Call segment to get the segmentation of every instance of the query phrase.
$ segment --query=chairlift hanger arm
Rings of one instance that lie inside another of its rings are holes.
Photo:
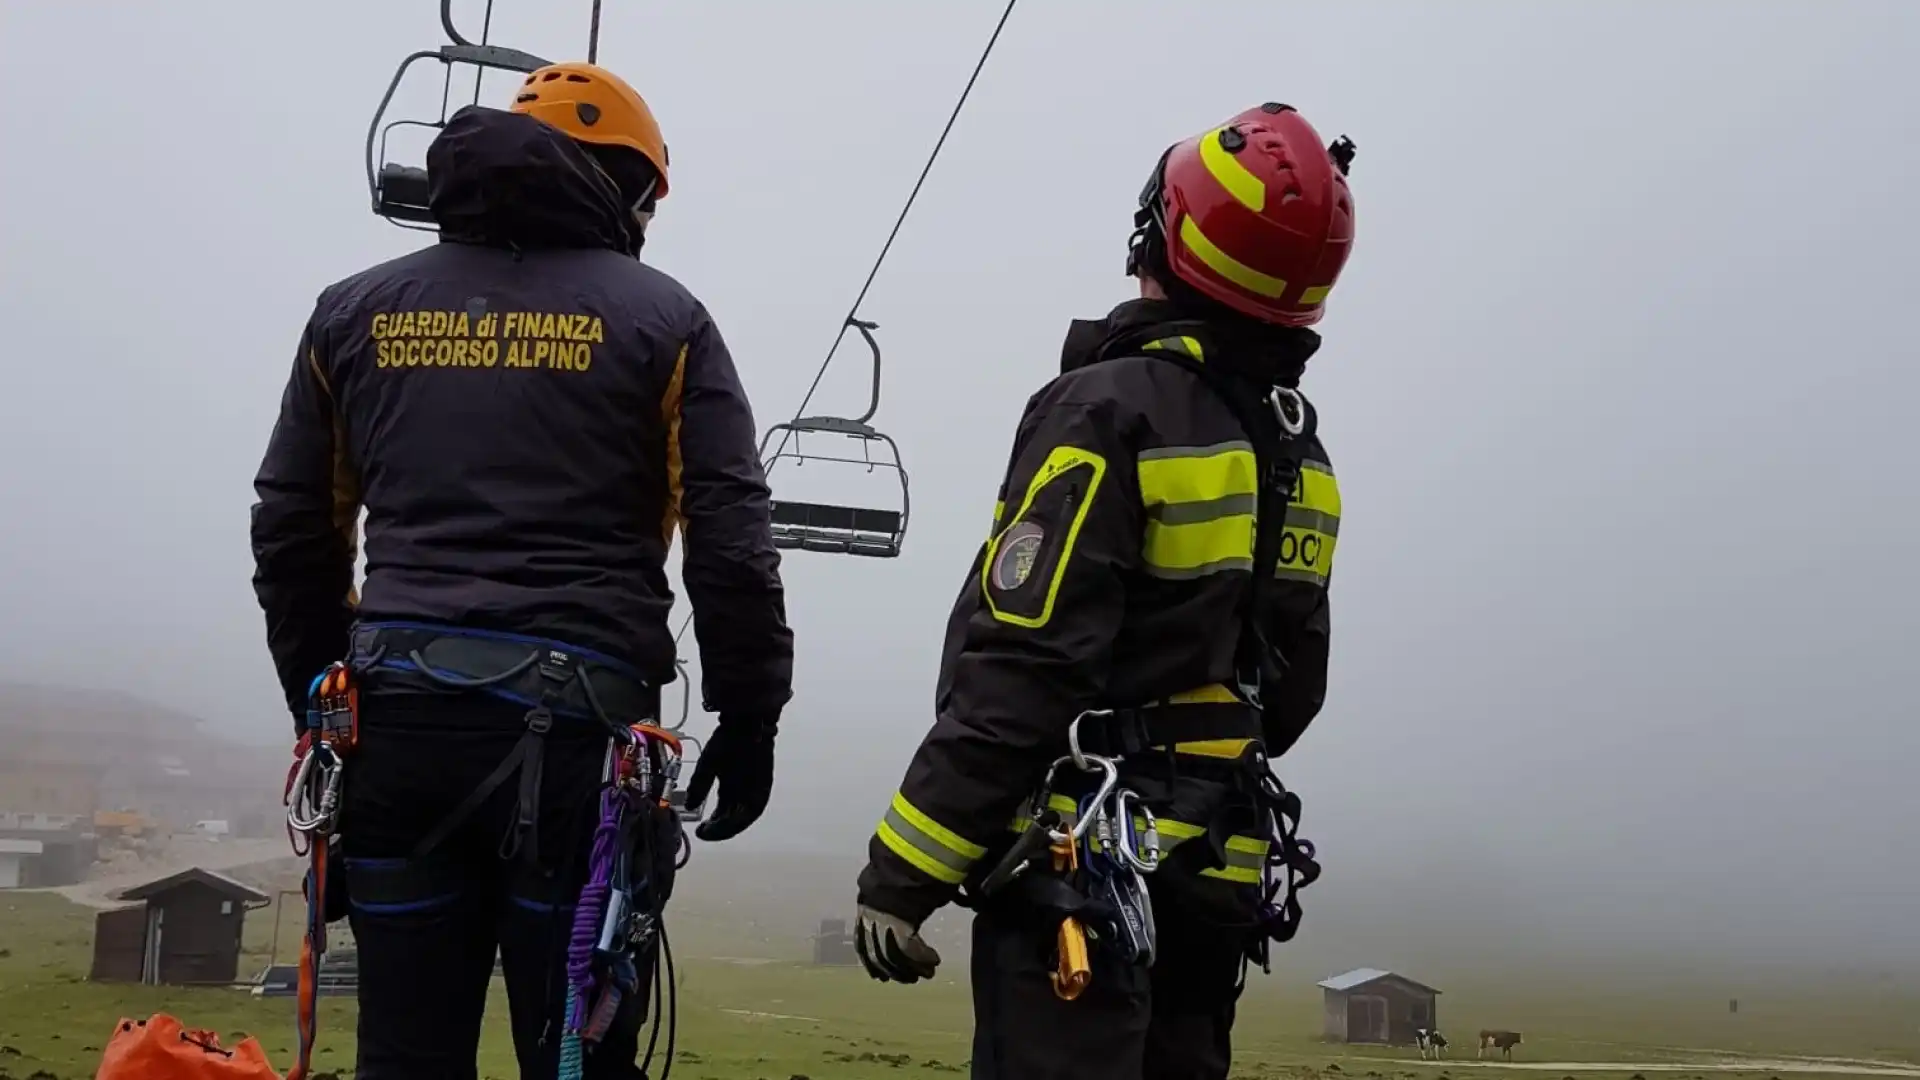
[[[866,410],[857,418],[857,422],[866,423],[877,413],[881,390],[882,352],[873,331],[879,327],[877,323],[860,319],[850,314],[846,324],[857,330],[870,350],[872,361],[872,376],[870,402]]]

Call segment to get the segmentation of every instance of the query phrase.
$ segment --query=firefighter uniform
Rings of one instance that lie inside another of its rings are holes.
[[[1192,363],[1291,385],[1318,341],[1310,330],[1208,324],[1163,301],[1124,303],[1103,321],[1075,323],[1064,350],[1062,374],[1031,399],[1019,425],[990,540],[979,553],[951,616],[937,693],[937,716],[870,843],[870,863],[860,877],[860,904],[915,926],[987,872],[1027,818],[1026,801],[1082,710],[1116,707],[1146,719],[1155,749],[1128,758],[1121,775],[1157,815],[1168,858],[1149,883],[1162,943],[1151,971],[1094,958],[1092,987],[1075,1001],[1057,999],[1045,977],[1058,920],[1014,902],[979,904],[973,942],[976,1078],[1213,1077],[1226,1075],[1229,1028],[1254,930],[1269,842],[1252,778],[1295,742],[1322,706],[1328,653],[1328,585],[1338,533],[1341,497],[1318,438],[1301,439],[1296,480],[1284,498],[1285,515],[1272,582],[1260,591],[1262,637],[1285,665],[1286,678],[1265,690],[1263,709],[1247,704],[1238,653],[1253,574],[1262,476],[1248,431]]]

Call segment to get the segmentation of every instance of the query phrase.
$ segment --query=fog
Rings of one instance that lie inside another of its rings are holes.
[[[1907,683],[1920,630],[1920,503],[1910,419],[1920,392],[1910,304],[1920,224],[1920,6],[1902,3],[1273,4],[1032,0],[1019,6],[860,314],[879,322],[889,362],[878,423],[902,442],[915,496],[905,555],[890,562],[790,553],[782,564],[799,651],[772,812],[735,847],[858,855],[928,723],[943,621],[985,527],[1025,396],[1053,375],[1068,319],[1098,316],[1129,293],[1121,262],[1135,196],[1162,147],[1263,99],[1297,104],[1326,135],[1351,134],[1360,236],[1305,381],[1344,490],[1328,708],[1282,766],[1328,869],[1306,906],[1394,940],[1503,940],[1508,951],[1668,952],[1839,965],[1920,965],[1909,916],[1920,888],[1920,719]],[[360,146],[375,103],[402,55],[441,43],[432,0],[153,4],[0,2],[0,321],[7,349],[0,413],[0,677],[135,691],[254,743],[282,740],[286,724],[249,581],[246,506],[299,330],[322,286],[424,241],[369,214]],[[646,254],[707,302],[727,337],[764,426],[792,414],[998,15],[1000,3],[607,3],[600,60],[632,79],[661,116],[676,169]],[[583,50],[585,0],[497,0],[492,39],[556,58]],[[857,339],[844,346],[813,404],[858,415],[867,376]],[[812,466],[773,472],[776,490],[823,476]],[[439,89],[422,81],[403,100],[431,111]]]

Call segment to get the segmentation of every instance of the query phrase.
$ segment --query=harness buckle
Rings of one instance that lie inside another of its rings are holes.
[[[528,731],[537,736],[544,736],[551,730],[554,718],[552,712],[544,705],[539,705],[528,711],[525,718]]]

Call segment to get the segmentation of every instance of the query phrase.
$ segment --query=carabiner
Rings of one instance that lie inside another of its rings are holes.
[[[1155,816],[1133,790],[1121,788],[1115,793],[1113,815],[1116,819],[1120,842],[1116,845],[1121,861],[1133,871],[1143,874],[1151,874],[1158,867],[1162,855]]]
[[[1088,717],[1110,717],[1114,714],[1112,709],[1084,710],[1070,723],[1068,733],[1069,756],[1076,767],[1083,771],[1092,772],[1094,767],[1089,764],[1091,755],[1085,755],[1081,749],[1078,729],[1080,722]]]
[[[1104,805],[1118,785],[1119,773],[1117,764],[1113,759],[1096,755],[1082,755],[1081,762],[1076,762],[1072,755],[1057,758],[1050,766],[1042,785],[1042,790],[1053,791],[1056,773],[1063,765],[1072,765],[1084,772],[1099,774],[1101,778],[1093,796],[1095,807]],[[1078,816],[1070,830],[1049,829],[1049,837],[1056,843],[1072,842],[1076,845],[1083,840],[1098,814]]]

